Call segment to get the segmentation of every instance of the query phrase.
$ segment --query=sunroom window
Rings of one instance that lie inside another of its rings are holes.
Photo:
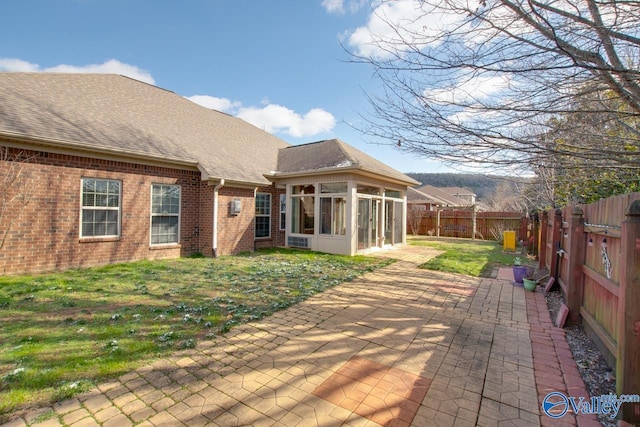
[[[321,225],[320,234],[331,235],[346,235],[346,201],[345,197],[320,197],[320,205]]]

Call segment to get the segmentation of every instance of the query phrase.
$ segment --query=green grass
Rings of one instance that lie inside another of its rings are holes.
[[[516,255],[512,252],[504,252],[502,248],[498,243],[491,241],[476,241],[460,239],[453,239],[426,237],[416,237],[408,239],[411,245],[431,247],[443,252],[419,267],[426,269],[455,273],[478,277],[488,277],[494,267],[513,265]]]
[[[32,276],[0,277],[0,423],[7,414],[29,406],[51,403],[90,389],[95,383],[116,377],[156,358],[177,350],[194,347],[198,341],[224,333],[236,325],[258,319],[303,300],[314,294],[384,265],[390,262],[368,257],[350,257],[291,250],[264,250],[252,254],[214,259],[206,258],[189,258],[161,261],[146,261]]]

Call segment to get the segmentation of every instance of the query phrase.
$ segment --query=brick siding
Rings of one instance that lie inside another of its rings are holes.
[[[202,181],[199,171],[175,169],[164,167],[43,152],[9,149],[9,161],[0,160],[0,180],[12,168],[21,170],[21,179],[12,188],[25,188],[30,201],[24,207],[18,199],[9,204],[9,209],[0,218],[0,239],[6,236],[4,247],[0,251],[0,274],[16,274],[101,265],[145,259],[172,258],[200,253],[213,257],[213,202],[214,186]],[[272,193],[271,238],[255,240],[254,235],[255,207],[254,190],[224,186],[219,190],[218,237],[217,256],[252,251],[257,247],[284,246],[284,231],[279,231],[279,196],[285,191],[274,186],[259,188],[258,191]],[[82,178],[114,179],[122,182],[121,219],[121,232],[119,238],[80,238],[80,203]],[[181,185],[180,245],[150,245],[150,194],[152,184]],[[236,215],[231,213],[230,204],[233,199],[241,199],[241,212]]]

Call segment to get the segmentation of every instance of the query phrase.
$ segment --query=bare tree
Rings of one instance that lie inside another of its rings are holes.
[[[409,225],[411,232],[414,236],[419,234],[421,222],[425,212],[424,206],[418,206],[414,204],[410,204],[407,211],[407,221]]]
[[[0,147],[0,250],[2,250],[11,231],[15,222],[31,200],[33,193],[33,180],[26,176],[23,164],[20,160],[24,160],[24,153],[21,152],[13,154],[7,147]]]
[[[377,32],[370,32],[368,43],[356,45],[350,39],[350,51],[355,61],[370,64],[384,88],[383,95],[370,95],[373,112],[362,129],[378,142],[397,145],[399,149],[455,165],[501,167],[513,170],[513,166],[532,168],[543,163],[572,167],[571,159],[580,158],[594,168],[615,168],[640,169],[640,7],[639,1],[592,0],[404,0],[411,5],[400,14],[395,1],[381,0],[374,9]],[[575,137],[560,144],[549,141],[550,119],[560,117]],[[579,125],[572,126],[574,115],[597,117],[602,126],[586,129]],[[628,129],[624,134],[611,135],[606,131],[614,124]],[[584,110],[576,100],[587,96],[594,102]]]
[[[489,206],[491,210],[498,211],[513,211],[522,212],[526,211],[527,207],[526,201],[523,197],[520,183],[505,180],[498,183],[494,192],[488,199],[486,202]]]

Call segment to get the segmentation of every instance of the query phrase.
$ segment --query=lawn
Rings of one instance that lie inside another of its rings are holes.
[[[217,258],[189,258],[161,261],[146,261],[32,276],[0,277],[0,423],[4,415],[25,407],[55,402],[87,390],[97,382],[113,378],[176,350],[195,347],[198,342],[226,332],[235,325],[256,320],[301,301],[312,295],[389,263],[380,259],[358,256],[350,257],[291,250],[263,250],[252,254]]]
[[[455,273],[478,277],[489,277],[494,267],[507,266],[513,265],[515,257],[519,255],[512,252],[504,252],[501,245],[493,241],[474,241],[466,239],[451,239],[419,236],[421,237],[413,237],[408,240],[411,245],[426,246],[441,250],[441,254],[420,266],[425,269]]]

